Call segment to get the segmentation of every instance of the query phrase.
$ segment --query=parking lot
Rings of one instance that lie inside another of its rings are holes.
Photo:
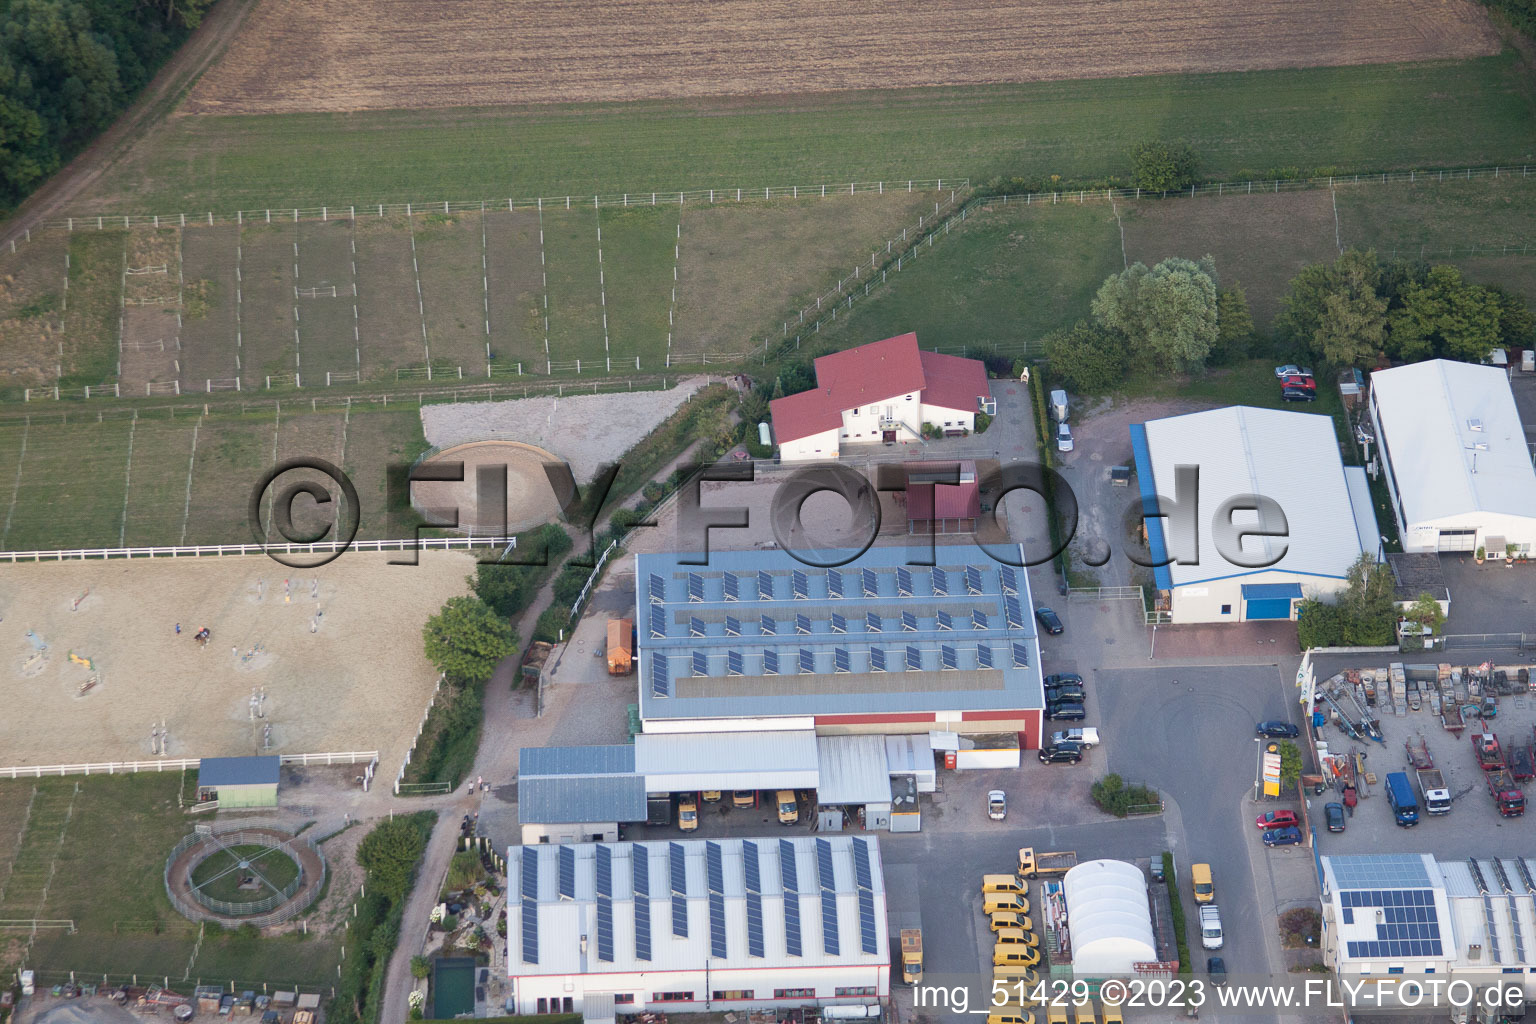
[[[1359,803],[1343,834],[1327,834],[1320,819],[1324,803],[1338,799],[1337,794],[1309,797],[1308,808],[1317,820],[1320,853],[1363,853],[1394,849],[1430,853],[1443,858],[1510,856],[1526,853],[1536,841],[1536,814],[1513,819],[1500,817],[1486,786],[1470,740],[1482,728],[1474,720],[1458,737],[1447,731],[1425,701],[1421,710],[1396,718],[1390,705],[1370,709],[1379,716],[1384,743],[1353,740],[1330,721],[1318,734],[1334,752],[1354,750],[1365,752],[1367,769],[1376,775],[1376,785],[1361,786]],[[1452,795],[1452,811],[1443,815],[1428,815],[1421,810],[1419,824],[1409,829],[1396,826],[1385,795],[1385,777],[1388,772],[1409,771],[1405,743],[1409,738],[1424,740]],[[1504,747],[1531,744],[1536,723],[1536,700],[1530,693],[1499,698],[1498,714],[1485,727],[1496,734]],[[1536,785],[1524,781],[1521,788],[1536,794]]]

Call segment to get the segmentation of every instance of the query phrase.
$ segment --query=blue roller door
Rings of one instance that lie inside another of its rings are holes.
[[[1292,601],[1302,599],[1301,587],[1298,583],[1284,584],[1263,584],[1245,585],[1241,588],[1245,620],[1288,620],[1291,616]]]

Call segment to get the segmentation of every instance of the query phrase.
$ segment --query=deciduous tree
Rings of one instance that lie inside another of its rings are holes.
[[[425,655],[439,670],[458,680],[473,683],[489,679],[498,663],[516,650],[517,638],[508,623],[478,597],[461,596],[448,599],[440,612],[430,617],[423,628]]]
[[[1200,369],[1216,341],[1218,329],[1216,285],[1210,268],[1182,258],[1168,258],[1149,270],[1139,262],[1106,280],[1093,301],[1092,312],[1100,326],[1122,333],[1129,343],[1132,357],[1142,359],[1154,367],[1183,372]]]
[[[1072,328],[1055,331],[1045,337],[1043,346],[1053,373],[1063,379],[1070,387],[1083,392],[1101,392],[1113,387],[1123,378],[1126,360],[1124,338],[1084,320],[1080,320]]]
[[[1150,191],[1171,191],[1188,188],[1194,182],[1197,169],[1197,159],[1191,147],[1183,142],[1153,141],[1140,143],[1132,147],[1133,179],[1139,188]]]
[[[1434,356],[1470,362],[1482,362],[1501,340],[1500,319],[1501,302],[1485,288],[1465,281],[1459,269],[1448,265],[1438,265],[1431,268],[1424,283],[1409,286],[1403,293],[1403,306],[1391,318],[1391,343],[1395,354],[1407,361]]]

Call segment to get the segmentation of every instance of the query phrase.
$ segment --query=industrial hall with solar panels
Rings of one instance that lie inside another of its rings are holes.
[[[886,1000],[891,992],[885,892],[879,846],[874,837],[833,837],[513,846],[509,850],[507,966],[512,989],[506,1012],[517,1014],[582,1012],[591,1020],[644,1009],[721,1011],[773,1004],[795,1005],[835,999]]]

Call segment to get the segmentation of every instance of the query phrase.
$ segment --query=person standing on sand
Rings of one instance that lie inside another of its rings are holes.
[[[181,631],[181,627],[178,621],[175,625],[175,631],[176,635],[180,635]]]

